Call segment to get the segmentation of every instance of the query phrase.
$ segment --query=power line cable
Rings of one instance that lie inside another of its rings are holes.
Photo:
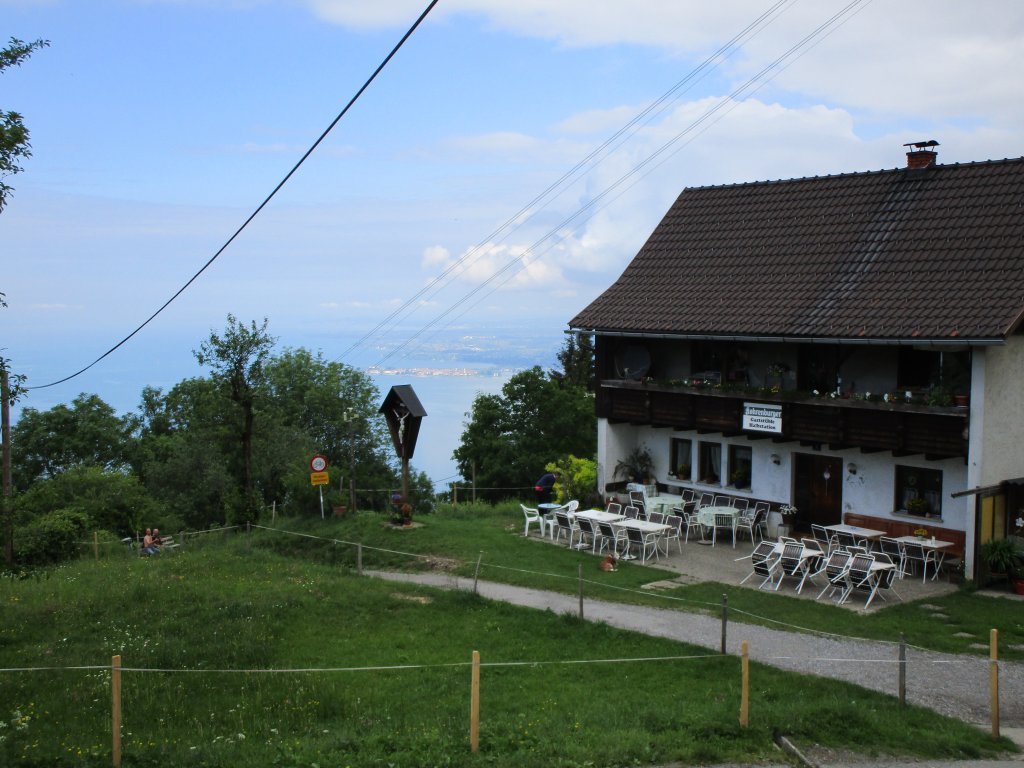
[[[310,156],[361,96],[434,8],[440,0],[432,0],[426,8],[345,106],[283,178],[227,240],[201,268],[162,305],[130,333],[92,362],[73,374],[47,384],[26,388],[30,390],[42,389],[58,385],[75,378],[90,369],[125,344],[160,314],[192,284],[228,247],[269,203]]]
[[[720,120],[739,104],[738,100],[758,91],[788,67],[862,10],[866,0],[853,0],[735,90],[715,104],[680,132],[557,225],[485,280],[473,288],[383,357],[373,367],[381,366],[434,326],[499,278],[508,273],[505,278],[449,322],[445,327],[503,285],[522,269],[565,239],[565,235],[555,237],[572,223],[574,232],[584,223],[613,202]],[[666,156],[661,156],[682,138],[698,128],[702,128],[697,134]],[[633,181],[617,195],[595,209],[596,205],[633,176]],[[543,253],[536,255],[536,250],[549,239],[554,239]]]
[[[472,265],[494,241],[503,242],[514,231],[533,219],[537,213],[566,191],[569,183],[583,176],[587,167],[591,170],[621,147],[643,125],[648,124],[710,72],[792,6],[798,0],[779,0],[681,79],[560,177],[513,214],[494,230],[356,341],[334,360],[339,361],[364,344],[392,322],[402,316],[422,298],[429,294],[436,295],[450,280],[460,268]]]

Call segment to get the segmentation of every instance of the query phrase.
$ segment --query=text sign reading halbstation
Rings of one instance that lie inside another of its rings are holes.
[[[766,404],[745,402],[743,416],[742,428],[746,430],[777,433],[782,434],[782,406]]]

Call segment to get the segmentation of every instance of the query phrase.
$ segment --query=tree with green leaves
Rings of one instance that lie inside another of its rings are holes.
[[[238,321],[232,314],[228,314],[226,329],[221,333],[213,332],[194,354],[199,364],[211,367],[213,380],[237,406],[240,418],[237,434],[241,452],[243,487],[247,512],[253,520],[258,516],[258,501],[256,497],[253,470],[253,443],[257,405],[265,377],[264,366],[277,340],[267,333],[268,321],[265,317],[261,325],[252,320],[248,326]]]
[[[29,132],[23,122],[21,113],[0,108],[0,213],[4,209],[7,199],[13,190],[3,179],[21,171],[20,161],[32,155],[29,139]],[[18,66],[36,50],[49,46],[49,41],[40,39],[27,43],[12,36],[6,48],[0,50],[0,73],[13,66]]]
[[[164,503],[167,509],[176,519],[165,521],[164,525],[172,529],[178,525],[201,529],[244,517],[245,506],[238,471],[237,408],[222,388],[210,379],[197,377],[181,381],[165,394],[154,388],[144,389],[137,419],[137,447],[132,460],[135,471],[150,494]]]
[[[23,492],[36,480],[49,479],[75,468],[86,466],[98,467],[102,470],[122,472],[128,469],[130,456],[133,448],[133,424],[131,418],[119,417],[111,406],[96,395],[82,393],[74,399],[70,405],[60,404],[44,412],[30,407],[25,407],[12,431],[12,441],[18,448],[13,459],[13,476],[15,487]]]
[[[548,463],[566,456],[593,457],[596,452],[596,421],[592,396],[582,387],[573,386],[546,375],[539,366],[513,375],[502,389],[501,395],[478,395],[474,402],[458,448],[452,454],[464,479],[475,477],[477,487],[485,498],[495,499],[526,496]]]
[[[566,335],[562,348],[557,355],[557,359],[562,368],[561,373],[553,373],[552,376],[574,386],[581,387],[593,393],[596,384],[595,369],[595,353],[592,335],[571,333]]]
[[[345,476],[351,481],[356,473],[361,487],[386,488],[395,484],[396,470],[388,449],[390,441],[384,420],[378,412],[381,394],[369,375],[342,363],[325,361],[321,354],[300,348],[287,350],[271,358],[266,367],[266,396],[260,413],[274,429],[264,431],[258,451],[262,459],[261,481],[266,492],[279,499],[310,502],[317,497],[309,482],[308,460],[315,452],[325,455],[330,461],[332,483],[328,490],[328,501],[333,506],[349,500],[348,484],[344,492],[335,482]]]

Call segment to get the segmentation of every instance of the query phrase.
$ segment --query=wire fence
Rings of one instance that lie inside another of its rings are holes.
[[[583,577],[582,565],[576,576],[517,567],[485,561],[482,554],[475,563],[451,560],[450,566],[464,570],[475,565],[472,590],[477,592],[481,573],[488,570],[505,571],[536,579],[541,584],[553,579],[573,584],[578,596],[579,617],[584,619],[586,601],[597,602],[591,595],[603,590],[650,601],[652,597],[684,615],[688,608],[703,614],[721,610],[721,644],[716,652],[662,656],[556,659],[529,658],[501,661],[481,661],[474,650],[473,659],[429,664],[393,664],[362,666],[291,667],[271,668],[196,668],[133,666],[117,656],[108,664],[68,666],[24,666],[0,668],[0,675],[17,675],[50,672],[101,672],[110,677],[115,700],[112,705],[113,739],[118,739],[122,714],[119,682],[115,687],[113,680],[121,675],[238,675],[242,676],[281,675],[334,675],[379,672],[405,673],[415,670],[474,668],[474,687],[479,684],[479,670],[500,668],[656,664],[703,661],[736,657],[727,653],[726,639],[730,628],[728,617],[730,613],[790,631],[843,641],[868,642],[893,649],[893,654],[856,657],[843,655],[781,654],[760,655],[760,661],[781,666],[780,662],[793,661],[830,668],[840,665],[893,668],[892,683],[901,704],[906,704],[907,670],[938,665],[987,666],[989,672],[990,710],[993,739],[999,736],[999,691],[998,634],[992,630],[990,660],[966,658],[961,659],[907,658],[907,648],[925,653],[928,649],[898,641],[864,638],[795,625],[758,613],[729,607],[722,604],[608,584]],[[231,535],[242,531],[319,542],[351,551],[345,563],[362,576],[368,573],[365,560],[376,558],[392,564],[395,558],[420,564],[435,561],[437,557],[395,548],[368,545],[361,541],[322,536],[270,526],[254,525],[230,526],[178,533],[183,550],[200,541],[223,541],[212,534]],[[744,639],[740,656],[741,725],[748,725],[749,642]],[[470,743],[478,743],[479,717],[470,717]],[[468,691],[470,701],[478,701],[478,692]],[[450,586],[459,586],[457,577],[451,577]],[[123,547],[121,541],[103,543]],[[95,546],[96,541],[80,543]]]

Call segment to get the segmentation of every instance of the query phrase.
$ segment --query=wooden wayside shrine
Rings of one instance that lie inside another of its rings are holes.
[[[395,385],[390,390],[378,411],[384,415],[396,453],[402,463],[402,502],[408,502],[408,461],[412,458],[422,420],[427,414],[411,385]]]

